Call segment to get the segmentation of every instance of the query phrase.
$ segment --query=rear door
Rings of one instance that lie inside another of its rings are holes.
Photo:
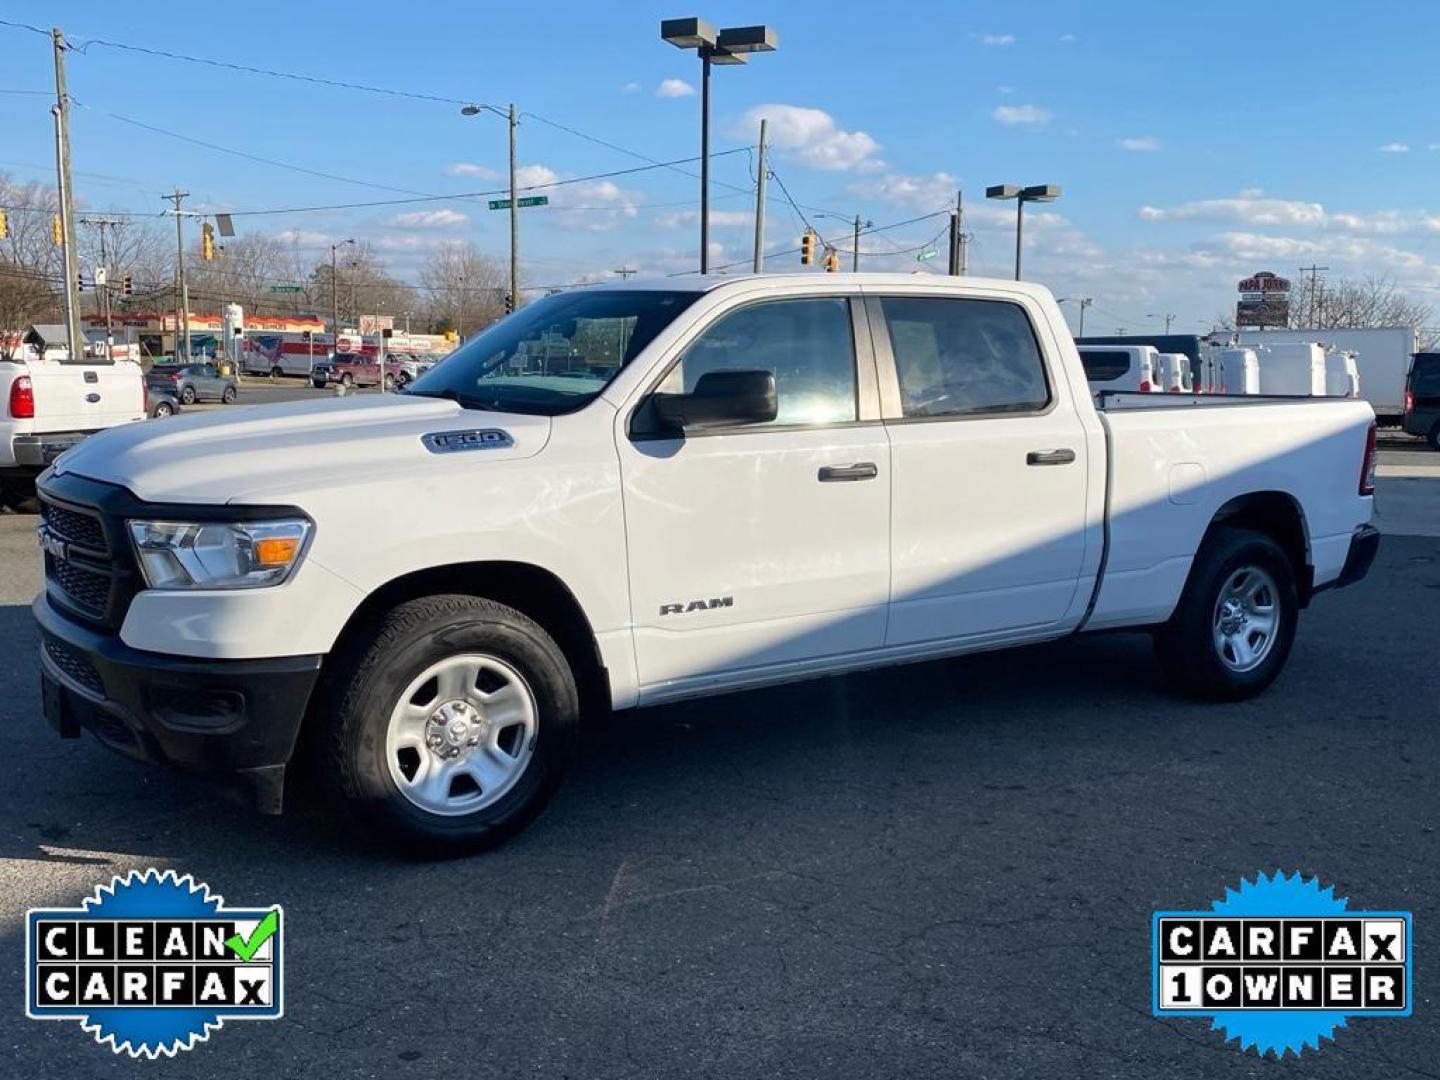
[[[1407,430],[1415,434],[1429,435],[1433,430],[1437,433],[1432,439],[1440,449],[1440,353],[1420,353],[1415,355],[1408,379],[1408,387],[1412,408],[1406,424]]]
[[[1086,554],[1087,436],[1061,370],[1048,367],[1032,322],[1040,313],[1028,300],[880,294],[867,299],[875,345],[882,404],[892,455],[892,583],[886,644],[897,646],[976,638],[1041,636],[1061,624],[1074,601]]]
[[[92,369],[96,380],[88,385],[86,396],[92,412],[92,427],[101,428],[144,418],[145,410],[142,375],[138,365],[130,361],[118,361],[112,364],[97,365]],[[90,395],[97,395],[99,400],[89,401]]]
[[[689,392],[706,371],[762,368],[775,374],[779,411],[775,422],[673,433],[646,429],[643,405],[617,419],[617,443],[622,471],[635,649],[644,701],[683,690],[686,684],[742,682],[758,669],[802,669],[818,661],[876,649],[883,643],[888,593],[890,476],[889,446],[879,418],[873,364],[859,302],[841,294],[746,301],[723,312],[678,347],[666,374],[646,392]]]

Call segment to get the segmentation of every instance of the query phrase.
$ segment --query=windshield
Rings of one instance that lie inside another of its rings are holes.
[[[551,415],[574,411],[590,403],[619,372],[701,294],[694,291],[582,290],[551,296],[527,306],[468,341],[411,385],[411,394],[451,398],[468,408]]]

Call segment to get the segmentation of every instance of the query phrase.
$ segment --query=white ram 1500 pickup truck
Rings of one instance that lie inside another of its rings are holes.
[[[533,303],[474,338],[403,394],[291,403],[120,429],[83,442],[41,478],[46,589],[38,599],[46,717],[67,736],[86,728],[124,753],[245,779],[263,809],[279,810],[287,764],[302,741],[349,818],[410,848],[461,849],[496,843],[528,822],[553,792],[575,748],[582,715],[1118,627],[1153,631],[1162,664],[1179,688],[1220,699],[1255,694],[1274,680],[1292,647],[1298,614],[1317,592],[1362,578],[1379,544],[1372,517],[1373,413],[1364,401],[1099,394],[1099,407],[1059,309],[1043,287],[982,279],[839,274],[637,283],[574,290]]]

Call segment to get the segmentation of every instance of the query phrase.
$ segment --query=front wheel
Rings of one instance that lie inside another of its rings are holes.
[[[1194,696],[1216,700],[1235,700],[1257,695],[1273,682],[1286,662],[1295,637],[1299,606],[1295,569],[1286,553],[1270,536],[1252,530],[1223,526],[1213,529],[1203,542],[1180,600],[1170,620],[1154,634],[1157,651],[1168,678],[1182,690]]]
[[[347,820],[359,822],[366,836],[378,837],[401,849],[432,854],[457,854],[494,846],[516,833],[538,814],[555,791],[574,754],[579,728],[578,690],[565,655],[540,625],[512,608],[473,596],[443,595],[409,601],[387,614],[370,632],[358,637],[337,655],[322,707],[315,714],[328,728],[321,735],[323,776]]]
[[[235,387],[227,387],[223,392],[221,400],[223,404],[233,404],[237,398],[237,393]]]
[[[175,412],[173,405],[167,401],[161,401],[154,406],[151,412],[151,418],[162,418],[171,416]]]
[[[271,368],[269,373],[271,378],[273,379],[282,377],[284,373],[282,368],[277,365]]]
[[[187,405],[194,405],[197,400],[197,395],[194,387],[187,385],[181,389],[179,397],[182,404]]]
[[[312,379],[311,382],[313,388],[318,389],[325,389],[327,384],[325,380]]]
[[[350,372],[346,372],[341,375],[340,380],[341,384],[348,389],[352,386],[354,381],[353,377]]]

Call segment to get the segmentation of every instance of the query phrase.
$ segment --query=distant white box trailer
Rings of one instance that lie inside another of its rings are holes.
[[[1355,352],[1360,396],[1370,402],[1381,424],[1398,426],[1402,419],[1405,383],[1412,357],[1417,350],[1416,329],[1409,325],[1379,328],[1355,329],[1300,328],[1280,330],[1240,330],[1239,344],[1254,347],[1261,344],[1300,343],[1316,343],[1328,349]],[[1262,372],[1266,362],[1262,353]]]
[[[1326,367],[1324,350],[1318,344],[1290,342],[1267,342],[1258,348],[1261,393],[1265,395],[1309,396],[1326,396]]]

